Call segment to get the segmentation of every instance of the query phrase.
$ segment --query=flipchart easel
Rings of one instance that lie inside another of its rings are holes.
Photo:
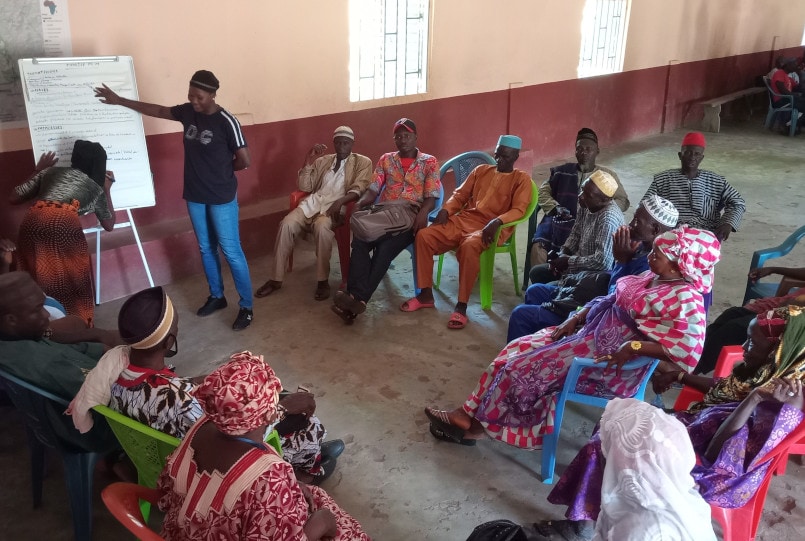
[[[154,285],[153,279],[131,209],[155,205],[155,198],[141,115],[129,109],[102,104],[94,95],[92,88],[105,84],[124,97],[137,100],[138,96],[132,56],[107,56],[103,57],[37,58],[18,60],[34,154],[52,151],[65,163],[69,163],[73,144],[77,138],[101,142],[107,153],[107,169],[113,170],[118,181],[112,187],[112,199],[117,211],[126,212],[128,221],[115,224],[114,229],[131,228],[150,286]],[[101,282],[101,233],[105,230],[99,225],[83,229],[85,235],[96,234],[95,304],[100,304]]]

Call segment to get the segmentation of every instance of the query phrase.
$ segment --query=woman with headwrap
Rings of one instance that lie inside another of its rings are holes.
[[[121,97],[105,84],[93,90],[102,103],[124,106],[144,115],[180,122],[183,126],[184,162],[184,182],[183,195],[198,243],[210,294],[206,301],[196,312],[198,316],[205,317],[227,307],[221,270],[219,247],[229,265],[236,289],[240,297],[238,314],[232,326],[233,330],[243,330],[251,324],[253,316],[252,289],[248,265],[241,244],[239,230],[238,182],[235,172],[246,169],[250,164],[250,154],[239,122],[236,117],[215,102],[220,80],[210,71],[198,70],[191,77],[187,94],[188,102],[171,108]]]
[[[705,328],[705,316],[702,293],[711,289],[713,269],[720,256],[720,244],[710,232],[683,227],[659,235],[648,258],[650,270],[639,275],[622,277],[617,283],[614,294],[596,298],[557,327],[550,327],[510,342],[486,370],[462,407],[449,411],[426,408],[425,412],[431,422],[431,433],[437,438],[470,445],[485,433],[508,444],[531,449],[541,449],[543,435],[553,430],[555,400],[561,390],[574,357],[594,357],[617,369],[582,374],[578,386],[586,393],[633,394],[644,374],[639,370],[627,375],[620,373],[620,366],[639,355],[655,357],[689,371],[695,366],[701,352]]]
[[[676,379],[706,392],[703,402],[694,404],[688,411],[673,414],[687,427],[687,431],[700,463],[691,470],[699,491],[707,502],[726,508],[740,508],[753,496],[771,464],[763,461],[767,454],[805,419],[802,411],[803,395],[801,381],[805,374],[805,317],[801,308],[792,306],[760,315],[750,325],[744,348],[744,362],[735,366],[731,376],[718,380],[676,372],[683,376]],[[571,521],[554,522],[561,529],[578,528],[579,521],[596,520],[602,505],[601,491],[607,457],[602,453],[600,433],[596,432],[567,468],[548,497],[551,503],[569,506],[565,516]]]
[[[602,505],[592,540],[644,541],[661,540],[672,541],[715,541],[709,506],[697,491],[691,472],[695,464],[696,457],[683,424],[663,411],[644,402],[629,398],[610,401],[601,418],[600,427],[601,447],[606,460],[602,490]]]
[[[104,405],[155,429],[181,439],[203,413],[196,394],[200,378],[188,378],[176,374],[172,367],[166,365],[166,359],[174,356],[178,350],[178,316],[171,300],[162,287],[153,287],[134,294],[121,307],[118,317],[118,329],[124,345],[108,351],[89,374],[67,412],[73,416],[75,426],[83,433],[93,426],[89,410],[96,405]],[[345,447],[342,440],[325,441],[326,430],[315,413],[316,405],[312,393],[298,392],[285,395],[280,401],[280,413],[273,427],[280,433],[284,459],[294,467],[297,477],[306,482],[319,484],[335,471],[338,457]]]
[[[94,212],[106,231],[114,229],[115,217],[110,191],[115,175],[110,171],[106,171],[106,153],[99,143],[77,140],[74,145],[72,156],[72,167],[53,167],[58,161],[53,152],[44,153],[37,162],[35,174],[24,183],[14,188],[10,196],[10,202],[15,205],[35,198],[35,204],[29,209],[20,226],[17,250],[18,254],[18,270],[27,271],[42,288],[46,295],[55,298],[66,308],[67,314],[78,316],[89,325],[93,325],[94,309],[90,254],[79,216]]]
[[[298,483],[292,469],[271,447],[263,443],[265,432],[277,414],[281,383],[261,357],[246,351],[232,355],[231,360],[207,376],[196,393],[204,414],[190,430],[180,445],[169,457],[157,485],[163,494],[158,505],[165,514],[162,534],[168,541],[228,539],[253,540],[318,540],[324,538],[339,540],[369,540],[358,522],[336,505],[323,489]]]

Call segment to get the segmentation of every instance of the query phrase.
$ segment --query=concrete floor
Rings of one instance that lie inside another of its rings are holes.
[[[484,441],[471,448],[436,441],[428,432],[422,408],[427,405],[457,406],[504,343],[508,315],[518,301],[503,257],[498,258],[493,309],[480,310],[476,289],[469,311],[471,322],[464,331],[450,331],[444,326],[455,300],[457,272],[454,258],[448,254],[442,292],[436,292],[438,309],[405,315],[397,306],[412,294],[412,271],[407,252],[399,256],[366,312],[351,328],[329,311],[329,303],[313,301],[314,256],[311,242],[297,247],[294,272],[287,276],[283,289],[269,298],[256,299],[254,324],[248,330],[235,334],[229,327],[236,314],[234,289],[228,280],[230,308],[203,320],[193,314],[208,293],[202,274],[167,286],[180,315],[179,355],[175,359],[179,374],[190,375],[206,374],[233,351],[246,349],[263,354],[290,390],[301,384],[316,393],[318,412],[332,438],[342,438],[348,444],[335,475],[323,485],[377,540],[463,540],[478,523],[501,517],[523,522],[562,517],[564,510],[544,500],[551,487],[540,482],[538,453],[512,448],[498,442]],[[748,200],[742,228],[727,241],[717,273],[712,319],[726,307],[741,303],[750,256],[757,248],[775,246],[802,223],[803,137],[789,138],[763,131],[757,120],[747,123],[727,123],[720,134],[709,134],[704,167],[722,173]],[[7,408],[0,419],[0,464],[5,490],[0,491],[0,539],[71,539],[71,524],[60,465],[54,459],[42,510],[31,511],[27,451],[19,419]],[[655,172],[679,165],[676,155],[684,130],[602,150],[599,162],[617,171],[634,204],[640,199]],[[796,503],[802,500],[805,468],[792,459],[785,477],[773,480],[758,539],[802,539],[794,532],[805,525],[805,510]],[[600,409],[573,407],[565,419],[557,468],[559,474],[586,440],[600,415]],[[98,500],[95,509],[95,539],[128,538]],[[96,313],[99,327],[113,327],[122,300],[101,305]],[[255,288],[267,278],[269,258],[250,261]],[[784,264],[805,265],[805,250],[799,248]],[[101,471],[96,477],[96,493],[111,480]],[[548,164],[535,167],[536,182],[546,179]],[[518,230],[518,245],[525,246],[525,227]]]

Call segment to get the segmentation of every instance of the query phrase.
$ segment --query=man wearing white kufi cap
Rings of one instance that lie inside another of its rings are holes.
[[[611,272],[607,288],[610,293],[614,292],[616,282],[621,277],[639,274],[649,269],[647,257],[651,251],[654,238],[677,225],[678,212],[670,202],[656,195],[640,203],[630,224],[619,227],[613,235],[613,255],[616,262]],[[605,294],[606,290],[577,292],[578,287],[582,284],[581,274],[567,276],[561,283],[562,287],[548,284],[532,284],[525,293],[525,302],[514,309],[509,319],[507,341],[534,333],[544,328],[561,323],[565,318],[565,314],[557,309],[557,299],[572,297],[575,300],[585,302],[595,296]],[[573,292],[568,285],[571,282],[578,284]],[[582,293],[588,296],[582,298]]]
[[[333,133],[334,154],[323,154],[327,148],[325,144],[315,144],[306,155],[304,165],[298,174],[298,186],[301,191],[310,193],[281,221],[275,242],[274,261],[268,281],[255,291],[255,297],[266,297],[281,288],[289,258],[292,254],[295,239],[301,231],[312,229],[317,254],[317,286],[314,292],[315,300],[327,300],[330,295],[329,277],[330,271],[330,260],[334,238],[333,228],[343,223],[347,205],[357,200],[366,190],[371,180],[373,165],[368,157],[351,152],[355,139],[354,131],[348,126],[339,126]]]
[[[579,197],[579,210],[573,227],[568,238],[557,256],[552,258],[549,263],[535,266],[531,270],[530,275],[532,283],[550,283],[569,273],[574,273],[586,270],[597,271],[607,271],[611,269],[614,261],[612,252],[613,234],[618,227],[625,224],[624,214],[613,200],[618,184],[611,175],[601,170],[596,170],[582,185],[582,191]]]

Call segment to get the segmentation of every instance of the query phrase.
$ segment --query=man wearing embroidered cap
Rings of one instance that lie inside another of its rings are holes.
[[[569,235],[577,213],[579,196],[582,184],[593,172],[601,170],[611,175],[619,185],[614,198],[621,211],[626,212],[630,205],[628,197],[615,172],[608,168],[595,164],[599,151],[598,137],[595,131],[586,127],[579,130],[576,136],[575,147],[576,162],[568,163],[550,169],[550,178],[539,187],[539,206],[545,214],[533,235],[532,246],[527,265],[532,266],[547,262],[547,253],[552,250],[559,250]]]
[[[480,269],[480,255],[494,240],[500,226],[523,217],[532,199],[533,183],[527,173],[514,168],[522,143],[521,138],[513,135],[501,135],[495,152],[496,166],[483,164],[476,167],[445,203],[434,220],[433,225],[418,232],[415,241],[417,282],[421,290],[420,294],[402,304],[401,310],[408,312],[434,306],[433,289],[433,256],[455,249],[459,267],[459,291],[454,311],[448,323],[449,329],[462,329],[467,323],[466,310],[470,295]],[[514,231],[512,227],[501,232],[497,243],[505,242]]]
[[[330,271],[330,260],[334,238],[333,227],[343,224],[347,204],[357,200],[365,191],[371,180],[372,162],[368,157],[352,152],[355,138],[352,128],[340,125],[333,133],[334,154],[323,154],[327,148],[323,143],[315,144],[306,155],[303,167],[299,171],[297,180],[299,189],[310,194],[281,221],[275,242],[274,263],[269,280],[255,292],[255,296],[264,297],[280,289],[295,240],[300,232],[312,229],[316,246],[317,266],[317,284],[314,294],[315,300],[327,300],[330,295],[329,277]]]
[[[720,241],[726,240],[732,232],[739,228],[745,208],[744,199],[722,176],[706,170],[700,170],[699,166],[704,157],[706,142],[703,134],[696,132],[690,132],[683,138],[681,150],[678,154],[682,168],[663,171],[655,175],[653,180],[642,200],[656,194],[670,201],[679,213],[679,224],[686,224],[696,228],[709,230],[715,234]]]
[[[648,257],[656,237],[676,226],[678,214],[671,203],[655,195],[640,203],[630,224],[618,228],[613,235],[613,256],[616,262],[610,273],[602,272],[605,276],[603,282],[600,276],[587,272],[566,275],[557,285],[536,283],[527,288],[524,304],[516,306],[509,318],[507,341],[534,333],[546,327],[559,324],[575,309],[597,296],[614,293],[617,280],[625,276],[637,275],[649,270]]]
[[[582,192],[579,198],[579,210],[575,222],[568,238],[557,255],[549,263],[535,266],[529,271],[532,283],[550,283],[569,273],[575,273],[586,270],[595,271],[609,271],[613,264],[613,232],[625,223],[624,215],[613,199],[618,186],[613,177],[604,171],[597,170],[582,184]]]

